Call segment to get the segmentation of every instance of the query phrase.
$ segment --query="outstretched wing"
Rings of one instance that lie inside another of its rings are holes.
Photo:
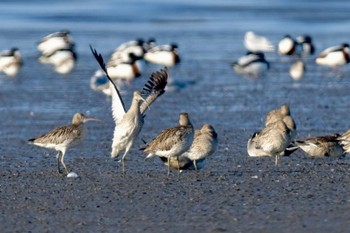
[[[147,83],[145,84],[141,93],[145,100],[140,107],[140,111],[142,115],[150,105],[160,96],[165,92],[165,88],[167,83],[168,76],[168,72],[167,68],[165,68],[153,73],[152,74]]]
[[[112,95],[112,114],[114,119],[116,123],[120,121],[125,114],[126,112],[124,103],[122,99],[119,91],[116,85],[113,81],[109,76],[107,72],[106,66],[103,58],[101,54],[99,54],[90,44],[90,48],[95,58],[99,64],[102,69],[105,73],[111,84],[109,88],[110,88]]]

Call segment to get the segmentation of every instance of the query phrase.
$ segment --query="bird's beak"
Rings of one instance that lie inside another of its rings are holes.
[[[94,118],[85,118],[84,121],[84,123],[90,121],[96,121],[101,122],[101,120]]]

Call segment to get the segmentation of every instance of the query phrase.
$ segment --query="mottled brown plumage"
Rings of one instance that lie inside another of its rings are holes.
[[[170,157],[177,157],[188,150],[191,146],[194,136],[194,130],[187,113],[181,113],[179,120],[179,125],[175,127],[169,128],[162,131],[158,136],[148,143],[144,149],[144,153],[148,153],[147,159],[157,155],[157,156],[169,158]]]
[[[341,135],[336,134],[335,135],[327,136],[323,136],[307,138],[303,140],[297,141],[295,143],[300,149],[310,156],[315,157],[339,157],[344,155],[344,150],[341,144],[340,143],[339,136]]]
[[[88,121],[96,121],[97,119],[92,118],[88,118],[81,113],[76,113],[73,117],[72,124],[55,128],[47,133],[35,138],[27,140],[32,144],[45,148],[54,149],[58,151],[57,158],[57,168],[59,173],[61,173],[60,166],[60,161],[68,175],[69,174],[67,167],[64,162],[64,156],[67,150],[72,147],[77,146],[84,138],[87,133],[87,130],[84,123]]]

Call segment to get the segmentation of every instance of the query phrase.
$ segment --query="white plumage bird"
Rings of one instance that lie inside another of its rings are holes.
[[[97,51],[90,46],[92,52],[102,69],[105,73],[110,82],[110,88],[112,96],[112,114],[116,125],[115,127],[113,139],[111,157],[116,158],[123,149],[124,153],[121,160],[123,167],[123,174],[124,172],[124,161],[135,139],[142,129],[145,111],[157,98],[165,92],[164,89],[167,83],[168,73],[166,69],[161,70],[153,73],[148,81],[143,88],[142,93],[138,91],[134,92],[131,106],[130,106],[129,110],[125,110],[125,106],[117,87],[108,74],[104,61],[101,55],[97,53]]]
[[[244,40],[244,44],[247,50],[251,51],[252,52],[270,52],[274,51],[274,46],[270,40],[263,36],[258,35],[251,31],[249,31],[245,33]]]

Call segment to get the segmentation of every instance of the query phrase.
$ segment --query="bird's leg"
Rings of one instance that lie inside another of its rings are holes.
[[[60,174],[62,173],[60,166],[60,163],[61,153],[60,150],[56,156],[57,160],[57,173]]]
[[[122,173],[125,174],[125,160],[126,156],[128,153],[133,143],[132,144],[132,140],[126,147],[125,151],[120,161],[118,161],[122,163]]]
[[[167,158],[168,166],[168,171],[167,175],[169,178],[170,172],[170,157]]]
[[[66,151],[62,152],[61,159],[61,163],[65,169],[65,170],[68,175],[69,172],[66,165],[65,166],[64,159],[65,152]]]
[[[278,166],[279,164],[279,156],[281,155],[277,154],[275,157],[275,166]]]
[[[196,172],[198,170],[197,167],[196,160],[194,160],[193,162]]]
[[[176,156],[177,162],[178,167],[177,165],[178,173],[179,176],[180,174],[180,162],[179,164],[180,160],[179,162],[179,156]]]

